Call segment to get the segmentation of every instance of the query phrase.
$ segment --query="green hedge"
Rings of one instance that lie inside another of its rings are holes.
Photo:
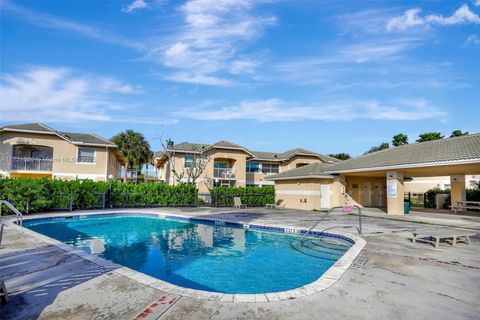
[[[0,178],[0,199],[9,201],[23,213],[27,212],[27,202],[29,213],[47,211],[58,209],[69,209],[70,203],[70,194],[72,194],[73,209],[87,209],[103,207],[103,202],[108,208],[111,203],[113,207],[152,206],[171,205],[195,205],[198,200],[197,195],[198,191],[195,185],[180,185],[174,186],[158,183],[125,184],[119,181],[113,181],[110,189],[110,182],[97,182],[90,180],[59,180],[16,178]]]
[[[242,204],[246,204],[248,206],[264,206],[267,204],[271,204],[275,203],[275,190],[274,186],[264,186],[260,187],[249,186],[245,187],[216,187],[211,190],[210,195],[211,193],[212,204],[219,206],[233,206],[234,201],[233,198],[236,197],[241,197]]]
[[[451,190],[447,189],[443,190],[439,188],[432,188],[425,193],[425,201],[426,199],[425,206],[427,208],[435,208],[436,204],[435,200],[436,194],[449,194],[444,205],[444,209],[449,209],[451,201],[451,195],[450,197]],[[466,201],[480,201],[480,183],[478,183],[472,188],[466,189]]]
[[[450,189],[447,189],[443,190],[439,188],[431,188],[433,189],[429,189],[425,194],[425,200],[424,207],[427,208],[435,208],[436,206],[436,195],[439,194],[450,194]],[[446,206],[447,204],[448,206],[450,201],[448,201],[448,205],[446,202]]]

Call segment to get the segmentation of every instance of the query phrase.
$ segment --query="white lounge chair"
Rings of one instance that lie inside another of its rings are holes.
[[[246,204],[242,204],[241,199],[240,197],[234,197],[234,203],[233,208],[245,208],[247,207]]]
[[[271,204],[266,204],[266,208],[281,208],[285,207],[285,205],[284,203],[282,207],[283,199],[280,199],[275,202],[277,203]]]

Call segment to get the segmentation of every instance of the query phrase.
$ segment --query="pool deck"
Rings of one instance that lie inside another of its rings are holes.
[[[10,303],[1,306],[0,319],[134,319],[188,319],[318,319],[320,315],[324,318],[337,319],[427,319],[479,319],[480,307],[480,217],[415,212],[408,216],[394,217],[387,216],[379,211],[366,209],[364,213],[362,238],[366,240],[366,245],[356,261],[334,285],[321,292],[285,301],[252,303],[211,301],[184,296],[163,291],[115,272],[116,266],[101,266],[89,260],[65,251],[49,243],[24,234],[10,227],[5,229],[0,254],[0,279],[5,279],[10,293]],[[163,208],[124,210],[128,212],[159,212],[251,224],[281,225],[295,227],[308,227],[323,213],[282,209],[222,209]],[[471,238],[472,245],[458,244],[455,248],[443,243],[437,250],[430,245],[422,243],[412,244],[409,239],[413,231],[432,229],[446,230],[455,227],[463,227],[479,234]],[[335,213],[320,225],[318,230],[336,226],[344,227],[357,226],[358,216]],[[355,233],[355,228],[342,228],[338,231]]]

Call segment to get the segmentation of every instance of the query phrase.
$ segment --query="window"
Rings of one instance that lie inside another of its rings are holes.
[[[184,167],[188,168],[192,168],[194,165],[194,159],[193,155],[185,155],[184,158]]]
[[[256,162],[247,162],[247,167],[246,169],[247,173],[255,173],[260,172],[260,164]]]
[[[268,174],[275,173],[279,173],[279,165],[277,164],[262,163],[261,170],[263,173]]]
[[[266,174],[275,173],[279,173],[279,165],[277,164],[263,163],[251,162],[247,162],[247,166],[246,171],[249,173],[257,173],[261,172]]]
[[[297,165],[296,163],[296,168],[298,168],[308,165],[308,163],[298,163]]]
[[[52,159],[53,157],[53,148],[49,147],[42,146],[24,145],[14,145],[13,148],[13,157],[25,158],[46,159]]]
[[[228,163],[220,162],[215,162],[214,164],[214,168],[217,169],[227,169],[228,167]]]
[[[79,148],[78,151],[77,162],[80,163],[95,163],[95,149],[93,148]]]

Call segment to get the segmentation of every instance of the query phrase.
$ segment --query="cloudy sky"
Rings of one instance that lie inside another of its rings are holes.
[[[456,128],[477,133],[480,128],[480,0],[401,1],[241,0],[204,0],[30,1],[0,0],[1,15],[0,116],[1,123],[43,122],[59,130],[97,133],[108,138],[122,130],[130,128],[143,132],[156,150],[160,148],[158,137],[170,137],[176,142],[186,141],[210,143],[220,140],[229,140],[255,150],[280,151],[299,146],[324,153],[345,152],[357,155],[401,132],[408,134],[412,142],[420,132],[437,131],[448,134]]]

